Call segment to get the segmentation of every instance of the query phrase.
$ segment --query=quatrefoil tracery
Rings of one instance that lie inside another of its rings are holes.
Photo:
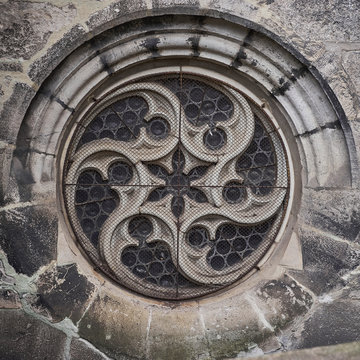
[[[80,242],[87,250],[90,257],[106,272],[120,283],[145,294],[171,298],[185,298],[213,291],[213,287],[225,286],[248,272],[261,258],[274,240],[281,222],[288,183],[285,153],[279,137],[273,127],[256,108],[252,108],[240,93],[225,85],[213,84],[191,76],[175,77],[156,78],[124,86],[100,102],[82,122],[83,129],[75,134],[71,160],[66,176],[65,195],[70,218]]]

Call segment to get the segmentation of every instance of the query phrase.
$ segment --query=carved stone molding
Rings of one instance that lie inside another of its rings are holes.
[[[87,114],[78,120],[66,160],[64,190],[67,210],[76,236],[97,266],[119,283],[138,292],[155,297],[174,299],[188,298],[213,292],[238,280],[256,266],[274,241],[285,213],[289,193],[288,160],[284,146],[276,128],[261,110],[252,104],[237,90],[219,81],[181,72],[142,78],[121,86],[97,101]]]

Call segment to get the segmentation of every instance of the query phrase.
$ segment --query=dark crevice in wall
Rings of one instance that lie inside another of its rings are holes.
[[[196,57],[198,57],[200,55],[199,46],[200,36],[196,36],[188,38],[188,42],[191,44],[191,48],[193,52],[193,56]]]
[[[305,132],[301,134],[298,134],[294,137],[308,137],[312,135],[320,132],[326,129],[341,129],[341,124],[339,120],[336,120],[336,121],[328,123],[319,127]]]
[[[231,65],[233,67],[237,68],[243,65],[242,60],[243,60],[247,59],[247,55],[245,52],[246,47],[250,45],[252,40],[252,35],[253,37],[254,31],[252,30],[250,30],[247,34],[243,41],[242,45],[241,45],[239,50]]]

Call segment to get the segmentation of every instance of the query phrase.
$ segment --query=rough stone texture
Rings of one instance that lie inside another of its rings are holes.
[[[351,87],[352,97],[357,114],[357,120],[360,116],[360,79],[358,75],[360,74],[360,49],[357,51],[345,51],[342,56],[343,60],[343,66],[349,78],[350,85]]]
[[[347,1],[339,0],[321,0],[314,2],[311,7],[306,0],[300,0],[276,1],[271,3],[268,10],[272,13],[279,14],[283,20],[287,19],[289,23],[289,27],[305,41],[313,41],[320,38],[324,41],[358,41],[360,37],[356,24],[359,23],[360,6],[358,0],[351,0]]]
[[[58,31],[72,20],[76,13],[76,8],[71,4],[60,8],[48,2],[44,3],[34,3],[27,1],[10,1],[0,4],[0,57],[29,59],[36,53],[43,48],[50,36],[54,31]]]
[[[102,354],[98,350],[92,347],[91,347],[85,342],[81,340],[77,339],[73,339],[71,343],[70,352],[70,360],[105,360],[109,358]]]
[[[204,335],[204,329],[199,315],[185,309],[165,309],[160,307],[158,308],[153,308],[151,314],[151,321],[149,330],[147,358],[151,359],[166,360],[175,360],[183,358],[188,359],[196,359],[202,356],[209,356],[208,344]],[[166,341],[164,341],[164,329],[166,329]]]
[[[116,19],[127,13],[127,17],[125,21],[130,21],[137,11],[144,14],[147,9],[147,2],[144,0],[139,0],[135,1],[129,0],[116,0],[99,11],[94,14],[92,14],[86,22],[86,24],[91,31],[98,30],[96,31],[105,30],[113,26],[117,23]]]
[[[0,205],[4,205],[5,203],[5,199],[9,197],[8,195],[9,191],[9,183],[10,169],[10,165],[12,160],[13,148],[11,145],[6,144],[4,147],[0,148],[0,162],[2,165],[0,168]]]
[[[53,208],[36,206],[27,206],[25,207],[20,207],[9,210],[0,211],[0,245],[7,256],[9,263],[17,272],[31,276],[42,266],[46,265],[55,258],[56,254],[57,228],[57,218]]]
[[[66,339],[66,335],[62,332],[26,314],[19,310],[0,310],[0,340],[1,358],[5,360],[23,360],[24,356],[29,359],[40,360],[63,360],[64,356],[64,348]]]
[[[154,306],[151,312],[142,302],[129,304],[127,295],[121,300],[102,295],[94,301],[79,324],[79,334],[113,358],[165,358],[169,356],[205,359],[236,355],[239,351],[267,352],[354,340],[359,333],[359,311],[360,287],[358,278],[360,229],[359,195],[356,189],[303,189],[300,218],[300,239],[303,247],[304,271],[290,271],[297,284],[287,277],[266,281],[258,293],[253,293],[250,299],[218,302],[207,299],[198,306],[203,318],[192,315],[183,319],[180,310]],[[326,89],[330,83],[328,95],[332,100],[341,121],[353,131],[356,147],[360,151],[360,107],[359,92],[360,34],[359,29],[360,1],[320,0],[310,4],[304,0],[209,0],[164,0],[106,1],[53,0],[49,1],[2,1],[0,5],[0,142],[1,183],[0,204],[32,200],[27,184],[32,182],[27,162],[21,156],[22,147],[15,149],[16,158],[11,161],[14,146],[30,140],[17,138],[20,125],[39,85],[64,58],[83,42],[104,30],[139,16],[168,13],[212,15],[248,24],[256,30],[264,31],[288,48],[308,65]],[[68,353],[64,356],[65,335],[57,329],[21,312],[16,287],[18,278],[9,276],[0,265],[0,306],[13,310],[0,310],[0,356],[6,359],[24,359],[24,348],[29,359],[101,359],[107,358],[83,340],[73,339]],[[18,273],[32,275],[56,257],[57,216],[47,207],[25,206],[12,207],[0,211],[0,244],[10,263]],[[95,289],[70,265],[47,270],[38,280],[38,293],[27,297],[38,301],[28,310],[51,316],[55,322],[69,316],[75,323],[80,319]],[[360,359],[359,343],[328,348],[308,350],[287,354],[268,355],[268,359]],[[351,156],[358,159],[356,148],[350,146]],[[8,182],[11,162],[14,177]],[[126,24],[112,31],[126,31]],[[322,152],[320,162],[326,160],[326,152]],[[358,168],[354,167],[353,172],[359,179]],[[353,182],[353,188],[359,188],[360,182]],[[257,310],[250,306],[254,298]],[[160,324],[169,322],[167,330]],[[181,343],[186,338],[187,346]]]
[[[41,84],[50,73],[54,69],[56,64],[60,63],[65,57],[68,54],[73,50],[85,40],[85,31],[83,27],[79,24],[73,27],[55,44],[47,50],[46,54],[39,59],[34,62],[31,66],[28,74],[31,79],[38,84]]]
[[[49,313],[54,322],[62,320],[66,317],[69,317],[75,323],[79,321],[91,297],[94,290],[94,285],[89,282],[85,276],[78,273],[76,264],[72,264],[51,269],[40,275],[38,282],[38,300],[35,305],[41,308],[45,308]]]
[[[4,103],[0,116],[0,140],[2,140],[11,143],[15,143],[15,139],[19,129],[21,121],[24,116],[29,105],[31,100],[35,94],[35,90],[26,84],[21,82],[18,82],[14,85],[12,94],[10,98]],[[13,125],[10,127],[7,125],[9,124]]]
[[[333,239],[329,236],[317,233],[313,229],[301,228],[300,234],[303,250],[304,271],[293,271],[292,274],[294,278],[298,279],[300,283],[306,286],[317,295],[327,292],[337,286],[344,286],[344,279],[341,277],[351,270],[360,265],[360,249],[351,247],[349,243]]]
[[[20,308],[21,306],[20,300],[18,294],[12,290],[10,289],[0,289],[0,309],[13,309]]]
[[[146,352],[146,340],[145,335],[147,330],[149,313],[140,306],[136,309],[128,304],[128,299],[113,299],[106,295],[98,296],[82,319],[79,325],[79,335],[90,342],[97,348],[109,356],[116,359],[122,359],[135,358],[144,359]]]
[[[293,351],[286,353],[281,353],[269,355],[265,357],[261,356],[251,356],[252,360],[310,360],[308,359],[317,360],[358,360],[360,357],[360,343],[358,342],[344,344],[324,347],[316,347],[316,348]]]
[[[301,221],[305,224],[330,233],[348,240],[360,243],[359,232],[360,234],[360,195],[357,189],[352,190],[318,189],[304,189],[303,194],[303,204],[300,214]]]
[[[263,309],[264,313],[268,314],[268,320],[275,332],[285,327],[297,318],[307,313],[313,303],[311,295],[288,276],[285,275],[284,277],[278,280],[273,280],[264,284],[257,292],[257,294],[262,300],[264,304],[259,303],[259,307]],[[279,309],[276,311],[271,311],[274,309]]]
[[[245,352],[255,344],[259,347],[264,349],[264,351],[277,349],[281,347],[274,338],[274,331],[262,322],[259,316],[258,310],[252,306],[257,303],[253,297],[243,297],[239,298],[235,297],[226,300],[200,305],[200,311],[202,315],[206,336],[208,343],[210,358],[220,359],[228,357],[232,357],[242,351]],[[268,349],[268,345],[272,343],[272,349]]]
[[[1,286],[6,285],[4,286],[10,285],[14,285],[15,283],[15,279],[11,276],[10,276],[6,273],[4,265],[2,261],[0,259],[0,284]]]
[[[21,63],[22,62],[16,61],[2,61],[4,62],[0,62],[0,71],[16,71],[20,72],[23,71],[23,67]]]
[[[350,301],[344,300],[327,304],[327,303],[321,305],[309,319],[305,322],[303,331],[300,338],[298,347],[303,348],[308,348],[318,346],[323,346],[348,342],[358,340],[360,329],[360,318],[359,305],[358,301]]]

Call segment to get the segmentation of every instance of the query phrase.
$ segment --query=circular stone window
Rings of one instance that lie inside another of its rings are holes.
[[[188,299],[211,293],[235,283],[253,270],[275,242],[286,211],[290,186],[288,159],[282,139],[275,126],[261,109],[237,89],[214,79],[189,73],[178,72],[158,74],[140,78],[122,85],[98,100],[82,118],[77,121],[66,157],[63,178],[63,188],[66,211],[76,238],[95,265],[118,284],[146,296],[163,299]]]

